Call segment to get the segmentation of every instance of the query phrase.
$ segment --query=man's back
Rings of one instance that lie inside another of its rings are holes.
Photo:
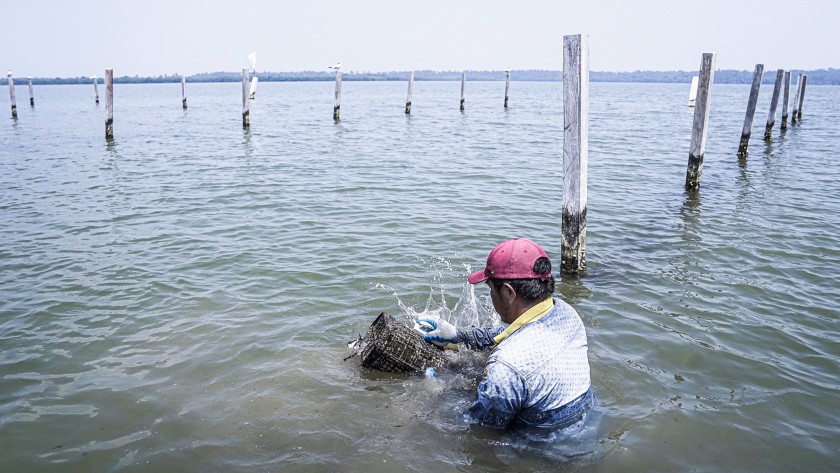
[[[590,378],[585,327],[574,309],[563,301],[554,298],[555,306],[544,316],[521,327],[501,342],[489,357],[487,364],[487,376],[480,386],[478,398],[469,411],[480,422],[502,427],[511,423],[531,426],[556,427],[565,423],[570,412],[565,407],[590,391]]]

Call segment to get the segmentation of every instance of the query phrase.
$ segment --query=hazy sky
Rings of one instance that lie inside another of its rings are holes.
[[[101,75],[106,67],[113,67],[116,75],[149,75],[240,70],[247,65],[248,52],[257,51],[257,71],[323,70],[340,60],[345,71],[535,69],[562,70],[562,35],[589,34],[591,71],[698,70],[702,52],[717,52],[716,68],[750,70],[760,61],[766,70],[840,67],[840,1],[836,0],[504,0],[422,0],[411,2],[397,0],[199,1],[157,0],[92,2],[3,0],[4,21],[0,29],[0,67],[13,70],[15,76],[58,77]]]

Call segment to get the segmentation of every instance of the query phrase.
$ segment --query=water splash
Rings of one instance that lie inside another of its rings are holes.
[[[469,274],[471,270],[470,264],[461,263],[462,270],[457,270],[448,259],[440,257],[430,261],[423,261],[434,274],[428,290],[428,296],[421,308],[410,305],[393,287],[382,283],[377,283],[375,288],[387,290],[395,299],[405,322],[412,324],[420,318],[433,317],[439,318],[459,327],[477,326],[484,327],[494,327],[500,325],[501,321],[493,309],[488,294],[480,296],[476,294],[476,286],[469,284],[466,280],[465,274]],[[447,299],[447,290],[451,290],[453,281],[463,281],[457,287],[460,292],[453,305]],[[480,286],[479,291],[484,288]]]

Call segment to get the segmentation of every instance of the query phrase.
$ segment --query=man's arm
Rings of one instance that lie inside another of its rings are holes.
[[[493,339],[504,330],[504,327],[486,328],[471,327],[467,328],[457,328],[457,337],[459,341],[463,343],[469,348],[475,350],[486,350],[492,348],[495,344]]]
[[[504,327],[488,328],[479,328],[475,327],[463,328],[458,328],[446,321],[436,317],[419,318],[417,322],[431,328],[431,330],[425,331],[424,338],[426,341],[438,344],[457,343],[463,343],[469,348],[475,350],[483,350],[491,348],[494,346],[493,338],[504,330]]]

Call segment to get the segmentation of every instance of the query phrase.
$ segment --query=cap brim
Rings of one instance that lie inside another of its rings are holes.
[[[477,284],[486,281],[488,278],[485,273],[485,269],[480,270],[470,274],[467,279],[470,284]]]

